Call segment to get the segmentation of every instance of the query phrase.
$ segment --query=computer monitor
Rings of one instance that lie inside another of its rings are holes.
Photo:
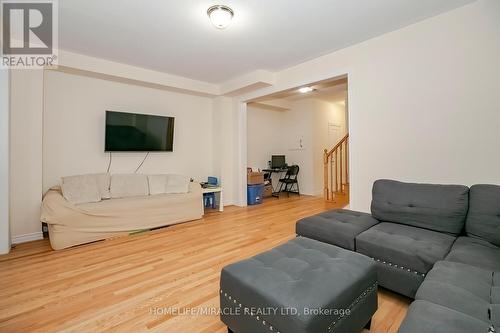
[[[286,166],[285,155],[272,155],[271,162],[271,168],[276,169],[283,168]]]

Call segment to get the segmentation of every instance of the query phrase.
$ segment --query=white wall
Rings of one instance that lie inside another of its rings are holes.
[[[289,129],[289,110],[275,110],[267,108],[262,108],[258,106],[248,106],[247,111],[247,166],[252,168],[254,171],[261,170],[268,168],[268,163],[271,159],[271,155],[285,155],[287,158],[287,163],[290,163],[288,151],[288,136],[287,132]],[[273,188],[277,188],[279,179],[284,174],[272,173]],[[266,102],[266,104],[271,105],[271,103]],[[287,101],[283,99],[280,101]]]
[[[268,168],[268,161],[270,161],[272,155],[286,155],[288,148],[285,134],[287,130],[287,119],[288,111],[280,111],[258,108],[260,107],[248,107],[247,130],[248,135],[247,158],[247,165],[255,170]]]
[[[392,178],[406,181],[471,184],[478,183],[489,183],[500,184],[500,174],[497,169],[500,164],[500,140],[498,102],[498,93],[500,85],[500,0],[480,0],[469,5],[365,42],[279,72],[275,86],[240,97],[245,100],[345,73],[349,73],[349,113],[351,168],[350,178],[351,204],[352,209],[368,211],[371,199],[371,188],[374,180],[381,178]]]
[[[237,116],[238,110],[236,106],[235,101],[231,98],[221,96],[213,99],[213,134],[212,141],[206,141],[205,144],[213,143],[213,154],[212,159],[214,175],[217,176],[224,189],[224,204],[229,205],[233,204],[239,200],[235,197],[238,195],[239,181],[237,178],[237,172],[240,162],[236,150],[238,146],[238,131]]]
[[[282,132],[285,136],[287,145],[287,162],[290,166],[295,164],[299,166],[300,170],[298,177],[301,193],[309,195],[314,195],[316,191],[314,187],[314,167],[313,163],[314,153],[314,133],[314,110],[316,106],[314,100],[308,99],[302,99],[294,102],[288,114],[288,127]]]
[[[43,102],[43,70],[11,70],[11,117],[10,122],[11,126],[10,159],[11,176],[10,193],[11,200],[10,205],[11,213],[10,222],[12,239],[13,243],[22,242],[42,238],[40,218],[40,209],[42,197],[42,124]]]
[[[174,144],[174,152],[151,153],[139,172],[148,174],[153,173],[180,173],[201,181],[212,174],[212,99],[205,97],[193,96],[156,89],[52,71],[46,71],[45,78],[44,135],[43,146],[43,191],[59,183],[61,176],[97,172],[105,172],[109,161],[109,153],[104,153],[105,111],[107,110],[153,114],[175,117]],[[114,153],[110,173],[132,173],[138,166],[146,153]]]
[[[9,70],[0,70],[0,254],[7,254],[10,250],[10,238],[9,215],[9,157],[9,113],[10,107],[9,103],[10,99],[9,92]]]
[[[13,243],[41,238],[40,207],[43,193],[52,186],[60,183],[60,177],[75,174],[106,171],[110,155],[104,152],[104,110],[112,110],[175,116],[174,153],[152,153],[139,172],[148,173],[177,173],[184,174],[201,181],[214,172],[212,157],[213,119],[211,98],[190,95],[89,77],[52,71],[32,70],[11,71],[11,127],[10,228]],[[129,173],[135,170],[145,154],[139,153],[113,153],[112,173]],[[235,170],[232,166],[230,172]]]
[[[317,195],[323,195],[324,189],[324,149],[330,150],[348,133],[347,124],[347,116],[345,104],[338,102],[332,103],[316,99],[314,100],[313,131],[313,143],[314,193]],[[338,137],[334,138],[333,135],[329,134],[330,129],[329,125],[338,125]],[[346,175],[345,168],[345,159],[343,159],[343,163],[344,168],[343,172],[343,176]]]

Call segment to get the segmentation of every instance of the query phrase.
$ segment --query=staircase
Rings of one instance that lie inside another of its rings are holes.
[[[326,148],[324,151],[324,196],[326,201],[333,201],[338,194],[344,195],[348,191],[349,181],[349,173],[348,175],[349,165],[348,153],[349,145],[349,134],[346,134],[329,152]]]

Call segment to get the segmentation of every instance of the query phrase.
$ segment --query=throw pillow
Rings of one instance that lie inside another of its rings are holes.
[[[121,198],[137,196],[145,196],[149,195],[149,191],[148,180],[146,175],[138,174],[117,174],[111,176],[111,184],[110,189],[112,198]]]
[[[188,193],[189,191],[189,184],[190,180],[188,177],[181,175],[176,175],[170,174],[172,175],[168,175],[166,191],[166,193]]]
[[[101,197],[101,199],[109,199],[111,198],[110,187],[111,176],[107,173],[102,173],[100,174],[95,174],[89,175],[96,177],[96,179]]]
[[[149,187],[149,191],[150,195],[162,194],[166,193],[168,175],[149,175],[148,178]]]
[[[101,201],[101,196],[96,178],[91,175],[80,175],[78,176],[71,176],[62,178],[62,185],[61,187],[64,198],[68,201],[74,204],[81,204],[86,203],[97,202]]]

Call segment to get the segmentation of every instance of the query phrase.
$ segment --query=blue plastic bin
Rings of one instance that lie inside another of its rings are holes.
[[[263,200],[263,196],[264,184],[259,184],[255,185],[248,185],[247,188],[247,201],[248,205],[252,205],[261,204]]]

